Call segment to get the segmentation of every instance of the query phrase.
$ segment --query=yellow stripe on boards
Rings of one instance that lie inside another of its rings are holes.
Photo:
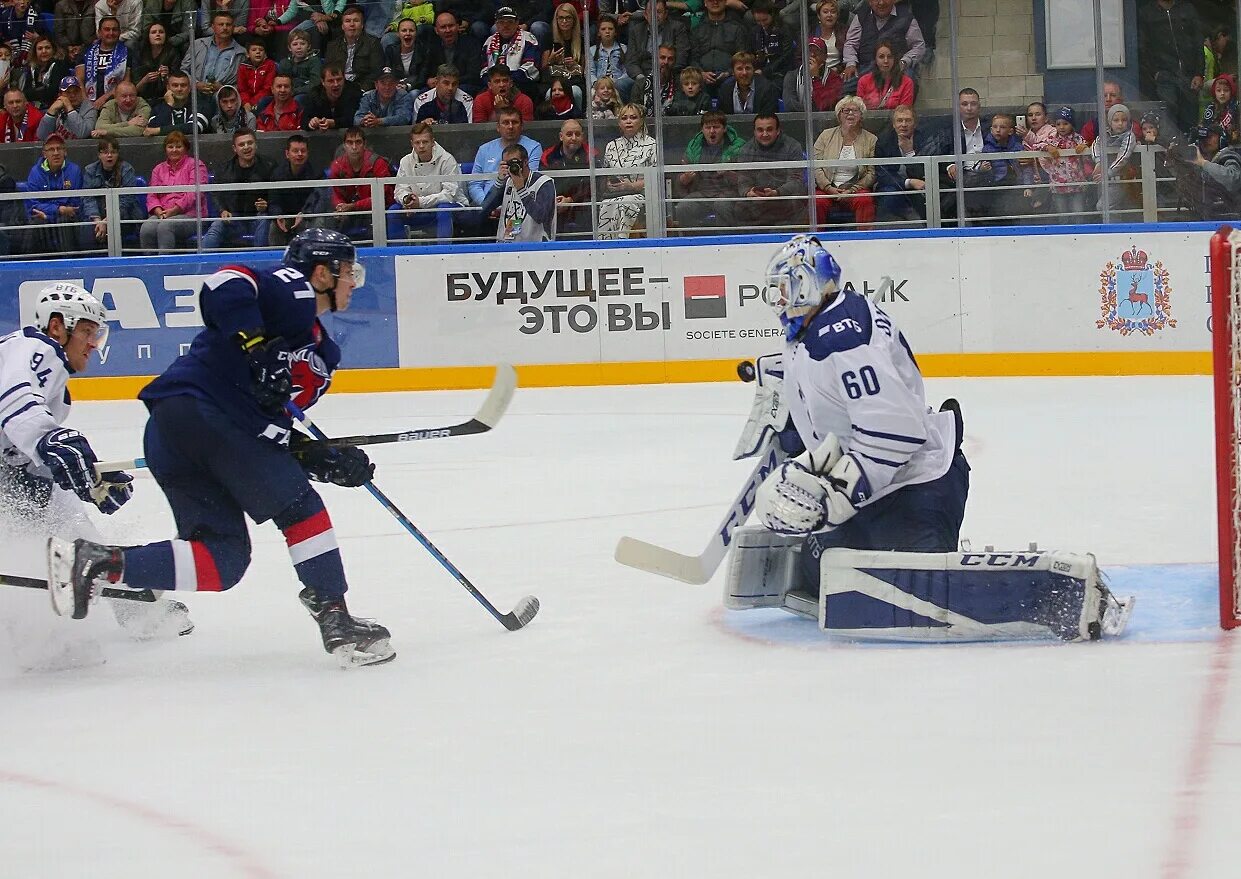
[[[1210,375],[1211,367],[1210,352],[1176,351],[1168,352],[1051,352],[918,354],[919,366],[926,377],[996,377],[1147,375]],[[517,366],[519,387],[584,386],[725,381],[736,381],[737,358],[717,360],[550,364],[535,364]],[[335,376],[331,391],[362,393],[397,391],[471,389],[490,387],[495,372],[492,366],[476,367],[425,367],[343,370]],[[153,377],[87,377],[70,379],[70,391],[74,400],[131,400]]]

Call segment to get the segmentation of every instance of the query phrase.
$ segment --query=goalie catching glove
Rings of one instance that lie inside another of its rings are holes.
[[[105,514],[113,514],[132,497],[132,476],[119,471],[102,474],[96,479],[94,468],[97,458],[85,437],[75,430],[61,428],[51,431],[38,441],[36,450],[40,458],[50,471],[54,480],[59,487],[98,507]]]
[[[360,487],[373,479],[375,466],[363,450],[355,446],[332,448],[317,440],[295,431],[290,440],[290,451],[311,480],[346,487]]]
[[[766,479],[755,494],[755,512],[760,522],[768,529],[785,534],[805,534],[822,529],[840,526],[854,516],[870,495],[870,482],[854,457],[844,453],[836,436],[830,434],[820,446],[785,462]]]

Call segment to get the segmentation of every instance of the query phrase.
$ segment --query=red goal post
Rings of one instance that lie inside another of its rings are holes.
[[[1220,604],[1220,624],[1227,629],[1241,626],[1241,497],[1238,493],[1239,444],[1241,440],[1241,232],[1224,225],[1212,237],[1210,247],[1212,350],[1213,357]]]

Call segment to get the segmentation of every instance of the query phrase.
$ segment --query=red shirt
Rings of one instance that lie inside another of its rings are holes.
[[[376,155],[369,150],[364,150],[360,169],[356,173],[350,165],[347,155],[343,153],[331,163],[329,177],[335,180],[377,177],[381,178],[395,176],[393,169],[385,158]],[[372,206],[370,183],[361,185],[334,186],[332,192],[332,206],[351,202],[356,205],[357,210],[369,210]],[[384,186],[385,206],[394,203],[394,184]]]
[[[277,112],[275,100],[272,100],[256,117],[256,123],[259,131],[296,131],[301,128],[302,118],[302,108],[295,100],[290,100],[288,105]]]
[[[251,108],[255,107],[262,98],[271,96],[272,83],[277,71],[277,65],[269,58],[260,65],[256,67],[244,60],[239,66],[237,73],[237,86],[241,100],[246,106]]]
[[[22,142],[38,142],[37,130],[44,113],[32,104],[28,104],[22,119],[14,120],[12,116],[5,111],[4,115],[4,126],[0,141],[5,143]]]
[[[484,89],[473,101],[473,122],[490,122],[494,117],[494,97],[489,89]],[[534,108],[530,98],[514,88],[515,97],[511,103],[520,113],[523,121],[534,121]]]

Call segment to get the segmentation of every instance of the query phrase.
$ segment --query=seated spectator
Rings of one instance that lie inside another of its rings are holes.
[[[1213,100],[1203,109],[1202,124],[1218,126],[1224,133],[1223,146],[1236,145],[1241,138],[1239,134],[1238,106],[1235,80],[1230,74],[1221,74],[1215,78],[1212,88]]]
[[[277,71],[277,65],[267,55],[265,44],[260,40],[254,40],[246,47],[246,58],[238,67],[238,90],[244,108],[251,113],[255,112],[260,102],[272,96],[272,82]]]
[[[589,177],[584,176],[569,178],[557,178],[557,228],[562,233],[585,232],[589,233],[591,229],[591,189]],[[583,124],[574,118],[562,122],[557,143],[543,152],[540,164],[545,171],[567,170],[588,171],[596,157],[596,153],[585,144]]]
[[[878,41],[872,70],[862,75],[857,84],[857,96],[863,100],[867,109],[877,109],[890,110],[902,105],[913,105],[915,98],[915,88],[913,79],[904,73],[897,63],[893,44],[887,39]]]
[[[82,227],[74,225],[82,221],[82,199],[78,196],[65,195],[57,197],[45,195],[26,202],[29,221],[37,226],[32,232],[32,251],[39,253],[72,253],[80,250],[84,239]],[[44,141],[42,151],[43,159],[32,166],[27,179],[27,191],[33,193],[66,193],[84,189],[81,167],[66,160],[65,139],[53,131]]]
[[[599,239],[629,238],[632,228],[645,214],[645,195],[647,183],[643,175],[622,174],[605,177],[599,191]],[[658,159],[657,141],[646,132],[644,115],[640,106],[630,103],[623,105],[618,116],[620,136],[608,143],[604,151],[603,166],[610,168],[656,167]]]
[[[232,14],[220,8],[211,14],[211,36],[194,40],[182,61],[181,70],[189,76],[197,77],[194,87],[201,101],[207,101],[207,107],[201,108],[209,114],[214,106],[216,93],[225,85],[236,87],[239,66],[247,53],[234,37],[235,28]]]
[[[497,111],[496,119],[497,138],[480,145],[474,157],[472,173],[497,175],[489,180],[471,180],[468,185],[469,203],[481,208],[497,186],[502,187],[498,174],[504,149],[519,142],[526,149],[534,165],[541,159],[542,147],[538,142],[523,134],[523,120],[520,113],[512,106]],[[499,216],[498,208],[494,211],[481,211],[469,231],[472,237],[494,238],[495,228]]]
[[[726,167],[716,171],[688,171],[672,176],[672,195],[678,200],[674,208],[676,225],[690,234],[699,234],[706,226],[728,226],[731,222],[733,200],[736,196],[737,174]],[[744,140],[727,122],[727,115],[717,111],[707,111],[700,118],[700,131],[687,145],[683,157],[683,164],[722,164],[734,161],[744,144]]]
[[[534,108],[530,96],[516,89],[511,70],[501,62],[487,72],[487,89],[479,93],[473,102],[472,115],[473,122],[490,122],[500,109],[512,107],[519,111],[524,121],[534,121]]]
[[[543,52],[540,70],[541,81],[550,83],[553,78],[560,78],[567,84],[571,97],[579,107],[584,106],[585,84],[584,64],[585,53],[580,19],[574,4],[565,2],[557,6],[552,28],[551,46]]]
[[[753,47],[750,31],[741,18],[730,15],[723,0],[705,0],[706,14],[698,25],[692,28],[690,36],[691,48],[690,63],[702,70],[707,90],[714,94],[719,85],[730,75],[733,56],[739,52],[748,52]]]
[[[6,143],[29,142],[37,142],[39,127],[44,115],[38,108],[29,103],[24,92],[16,87],[11,87],[3,92],[4,107],[3,130],[0,134],[0,142]]]
[[[83,48],[91,44],[96,38],[96,25],[93,12],[94,8],[94,0],[57,0],[53,7],[53,33],[56,46],[72,64]],[[52,85],[56,84],[59,80],[53,80]]]
[[[172,130],[164,138],[165,160],[154,167],[149,183],[151,187],[179,187],[178,191],[152,192],[147,195],[148,218],[140,226],[140,240],[142,248],[149,254],[167,253],[172,251],[197,231],[197,217],[207,215],[206,194],[196,188],[209,182],[208,170],[205,164],[189,154],[189,144],[186,135],[178,130]]]
[[[372,152],[367,146],[365,132],[359,127],[349,127],[344,134],[344,150],[330,165],[329,178],[335,181],[345,181],[366,178],[384,178],[394,176],[392,167],[387,159]],[[331,203],[336,218],[328,224],[352,238],[370,239],[372,235],[370,214],[372,207],[371,188],[369,183],[355,184],[339,183],[332,188]],[[384,200],[383,210],[393,203],[393,184],[383,186]]]
[[[483,87],[480,78],[480,67],[483,63],[483,55],[479,40],[487,38],[474,36],[467,31],[470,19],[462,19],[451,11],[442,8],[435,20],[434,30],[424,30],[417,35],[414,46],[414,76],[420,87],[433,87],[437,69],[444,64],[451,64],[461,72],[461,87],[473,96]],[[485,32],[491,25],[485,24],[481,27]]]
[[[303,128],[310,130],[344,129],[352,126],[353,119],[361,100],[362,95],[357,85],[346,80],[343,69],[335,64],[327,64],[322,69],[320,85],[313,90],[303,103]]]
[[[289,5],[280,0],[250,0],[250,41],[258,41],[263,43],[266,55],[274,61],[282,55],[287,44],[287,35],[293,26],[289,24],[281,24],[278,20],[282,7]]]
[[[877,138],[864,128],[865,105],[858,96],[846,96],[839,101],[835,109],[838,125],[820,133],[813,146],[815,162],[845,160],[851,164],[815,168],[817,222],[821,226],[828,226],[833,211],[848,211],[860,228],[868,228],[875,218],[874,198],[870,194],[875,182],[874,166],[852,164],[853,160],[874,158]]]
[[[926,221],[926,168],[920,161],[901,165],[889,164],[876,166],[877,174],[875,190],[881,193],[899,193],[876,198],[879,214],[886,219],[911,222]],[[919,127],[917,114],[912,106],[902,105],[891,111],[891,126],[878,138],[875,150],[876,158],[909,158],[938,154],[940,141],[931,133]]]
[[[379,39],[363,30],[364,12],[358,5],[347,6],[341,16],[341,36],[329,43],[324,54],[324,63],[328,65],[337,64],[344,72],[345,79],[354,84],[363,92],[373,88],[376,77],[384,65],[384,55]]]
[[[13,67],[13,51],[11,46],[5,42],[0,42],[0,91],[8,88],[11,81],[15,83],[17,70]],[[6,7],[0,6],[0,13]]]
[[[447,12],[451,14],[460,35],[469,36],[478,46],[489,37],[493,29],[495,5],[491,0],[439,0],[436,4],[437,16],[435,23],[437,31],[441,22],[438,16]],[[464,72],[468,70],[471,77],[477,72],[478,66],[464,67],[448,60]]]
[[[1125,104],[1114,104],[1107,112],[1108,134],[1097,138],[1092,146],[1092,155],[1095,165],[1091,177],[1097,181],[1106,180],[1109,188],[1111,210],[1130,208],[1139,202],[1140,192],[1133,186],[1124,185],[1124,181],[1136,180],[1139,175],[1134,150],[1137,144],[1129,111]],[[1098,211],[1103,209],[1102,190],[1097,205]]]
[[[209,129],[212,133],[230,135],[240,130],[254,131],[258,125],[255,115],[244,107],[239,93],[235,86],[221,86],[216,95],[217,112],[209,121]]]
[[[99,137],[105,134],[110,134],[116,137],[142,137],[153,112],[145,100],[139,97],[136,87],[126,80],[118,85],[111,100],[104,106],[99,115],[92,136]]]
[[[120,81],[129,78],[129,50],[120,38],[121,32],[119,21],[114,16],[105,16],[97,21],[97,38],[86,50],[82,63],[78,64],[75,72],[78,82],[83,85],[85,100],[94,105],[94,110],[98,112]]]
[[[628,101],[633,87],[633,80],[629,77],[624,64],[626,46],[617,41],[617,21],[609,15],[599,19],[597,40],[587,48],[586,63],[591,79],[597,80],[607,76],[612,79],[622,100]]]
[[[513,0],[507,3],[513,10],[524,30],[532,34],[539,46],[549,45],[551,41],[551,25],[554,4],[553,0]],[[580,18],[584,14],[581,0],[571,0],[577,8]],[[592,6],[592,19],[598,20],[597,10]],[[595,0],[589,0],[592,4]]]
[[[502,65],[508,70],[515,86],[532,99],[538,92],[540,52],[538,39],[531,32],[521,28],[516,14],[510,6],[501,6],[496,13],[496,30],[484,43],[482,53],[483,61],[479,77],[489,77],[496,67]],[[533,106],[531,105],[528,119],[533,119]],[[488,118],[480,119],[474,121],[488,121]],[[479,104],[476,100],[476,113]]]
[[[413,120],[413,95],[398,88],[398,78],[394,68],[384,67],[375,80],[375,87],[363,95],[353,120],[354,125],[364,128],[375,128],[391,126],[409,126]]]
[[[385,50],[399,41],[397,35],[401,24],[408,21],[415,29],[424,25],[431,26],[436,14],[434,5],[431,0],[396,0],[392,4],[392,14],[381,38],[381,45]]]
[[[802,163],[802,167],[738,170],[736,194],[746,200],[734,203],[732,218],[734,224],[744,227],[781,228],[807,225],[805,166],[805,153],[800,143],[782,132],[779,117],[773,114],[755,116],[754,136],[744,144],[734,160],[738,163]]]
[[[28,102],[41,111],[47,108],[59,95],[59,81],[72,72],[68,61],[55,57],[56,47],[51,37],[39,36],[35,43],[31,59],[22,72],[21,77],[22,87]]]
[[[165,136],[174,131],[189,135],[196,127],[200,134],[209,131],[208,120],[203,112],[194,113],[190,98],[190,77],[182,71],[175,71],[169,75],[167,96],[165,100],[155,105],[152,109],[151,117],[144,132],[145,136]]]
[[[825,62],[828,69],[840,74],[844,71],[844,51],[849,25],[849,14],[842,15],[838,0],[821,0],[816,11],[816,21],[810,36],[822,40],[825,54]],[[835,106],[834,101],[829,108]]]
[[[925,45],[920,27],[908,3],[894,0],[868,0],[868,6],[859,9],[850,21],[843,52],[845,67],[843,74],[845,80],[850,81],[872,70],[878,42],[885,39],[889,41],[901,71],[913,76],[918,65],[925,53]]]
[[[686,68],[678,73],[675,67],[675,48],[665,43],[657,48],[659,69],[658,80],[663,113],[673,115],[696,115],[696,112],[673,112],[672,108],[680,96],[677,85],[683,82],[683,74],[688,70],[693,70],[698,84],[696,92],[707,103],[705,109],[709,109],[709,98],[702,93],[702,72],[696,68]],[[653,117],[655,110],[655,80],[653,76],[642,75],[635,82],[632,94],[633,102],[642,106],[648,118]],[[683,111],[701,102],[687,96],[687,100],[682,106]]]
[[[250,0],[203,0],[199,16],[199,28],[209,30],[212,17],[216,11],[228,12],[234,20],[234,36],[244,38],[248,43],[248,36],[250,13]]]
[[[314,40],[315,50],[322,50],[335,29],[338,34],[341,14],[348,4],[348,0],[289,0],[287,8],[276,19],[277,24],[291,27],[288,33],[301,32],[309,41]]]
[[[803,95],[805,87],[804,79],[808,69],[810,80],[810,94],[813,111],[821,112],[833,109],[843,93],[843,80],[838,71],[828,63],[827,46],[821,37],[812,37],[809,41],[806,64],[787,74],[784,80],[783,100],[786,113],[803,113],[805,108]],[[819,8],[829,4],[830,0],[826,0]]]
[[[445,64],[439,68],[435,86],[418,95],[413,102],[415,122],[427,121],[437,124],[459,124],[468,123],[471,119],[473,98],[459,88],[459,73],[453,65]]]
[[[1027,106],[1025,120],[1018,120],[1017,134],[1022,137],[1022,150],[1044,152],[1057,136],[1056,127],[1049,122],[1046,105],[1041,102],[1032,102]],[[1048,181],[1045,169],[1049,159],[1023,159],[1023,179],[1026,183],[1022,196],[1025,203],[1024,212],[1037,215],[1044,211],[1049,201],[1046,185]]]
[[[218,219],[212,221],[203,236],[202,245],[203,250],[218,250],[237,243],[248,235],[256,247],[264,247],[268,240],[268,189],[245,188],[232,191],[216,191],[213,196],[218,207]],[[257,154],[257,138],[252,130],[238,129],[232,135],[233,157],[221,166],[217,165],[214,182],[218,184],[236,184],[269,183],[274,175],[272,162]]]
[[[320,83],[322,75],[322,62],[319,56],[311,51],[310,37],[303,31],[295,29],[289,32],[287,44],[288,54],[277,66],[278,73],[289,75],[293,84],[293,92],[295,96],[304,96],[310,94]]]
[[[779,87],[785,76],[794,68],[794,40],[781,21],[771,0],[755,0],[750,9],[755,25],[753,38],[755,49],[755,73]]]
[[[150,105],[163,101],[167,90],[167,80],[172,71],[179,70],[183,57],[178,49],[170,45],[165,24],[157,18],[149,24],[139,45],[136,62],[130,75],[137,88],[139,95]]]
[[[1050,190],[1052,203],[1060,223],[1078,223],[1087,209],[1087,184],[1089,176],[1083,155],[1089,148],[1084,138],[1074,130],[1074,112],[1071,107],[1061,106],[1054,117],[1058,136],[1046,147],[1052,159],[1045,167],[1050,180]]]
[[[143,37],[149,40],[151,24],[158,22],[163,25],[167,45],[175,50],[178,58],[182,58],[188,50],[191,41],[196,35],[199,20],[200,0],[144,0],[144,12],[142,22]],[[171,59],[161,59],[170,71],[178,68],[180,63],[171,63]],[[141,52],[142,40],[139,40],[139,52]]]
[[[397,172],[398,177],[416,179],[397,183],[394,192],[395,204],[389,238],[404,237],[411,239],[422,236],[429,228],[436,239],[452,236],[457,215],[442,209],[466,205],[465,185],[456,178],[461,172],[460,165],[452,155],[434,140],[434,125],[427,121],[414,124],[410,134],[411,152],[401,159]],[[426,179],[438,176],[443,179]]]
[[[634,103],[643,103],[649,117],[653,112],[653,103],[638,101],[638,88],[646,89],[657,59],[653,58],[650,48],[651,38],[650,15],[655,15],[659,45],[657,51],[666,45],[672,49],[672,57],[669,63],[670,70],[674,72],[682,70],[689,65],[691,52],[690,27],[685,19],[669,16],[667,0],[645,0],[643,9],[633,13],[628,24],[627,36],[626,71],[635,84]],[[660,81],[665,85],[675,80],[674,76],[663,76]]]
[[[543,120],[561,120],[577,118],[581,115],[574,100],[568,81],[561,77],[557,76],[550,79],[548,98],[536,108],[536,118]]]
[[[268,207],[271,218],[268,242],[272,247],[283,247],[310,224],[306,215],[316,213],[319,206],[326,196],[326,191],[308,187],[292,188],[273,185]],[[271,178],[273,183],[317,180],[321,178],[321,171],[309,162],[309,146],[305,137],[298,132],[287,137],[283,160],[276,167]]]
[[[407,20],[401,22],[396,33],[396,41],[384,48],[385,67],[390,67],[396,71],[400,88],[412,94],[418,94],[426,88],[425,83],[418,75],[415,49],[417,33],[417,27],[411,22]]]
[[[84,90],[75,76],[70,75],[63,78],[60,83],[60,95],[48,108],[38,125],[38,138],[45,139],[54,131],[64,139],[89,138],[96,125],[98,113],[98,109],[90,103],[86,102]]]
[[[614,83],[610,77],[605,77],[595,80],[590,110],[590,117],[596,119],[617,118],[621,105]]]
[[[141,25],[143,9],[143,0],[97,0],[94,8],[97,29],[104,17],[116,17],[120,28],[120,39],[131,52],[136,52],[138,41],[141,35]],[[16,0],[20,5],[24,0]]]
[[[292,78],[286,74],[277,74],[272,81],[273,98],[258,113],[256,119],[257,129],[264,132],[279,131],[294,131],[302,129],[302,108],[294,98]]]
[[[504,148],[500,176],[504,183],[500,204],[496,241],[502,243],[533,241],[538,242],[555,240],[557,231],[556,187],[553,179],[531,169],[527,150],[520,143]]]
[[[132,165],[121,158],[119,140],[110,133],[97,137],[97,160],[87,165],[83,172],[83,188],[87,190],[108,188],[115,189],[133,189],[136,185],[136,174]],[[108,200],[102,196],[84,196],[83,201],[83,218],[92,222],[94,227],[89,232],[97,244],[106,245],[108,235],[107,222]],[[131,194],[119,194],[119,217],[122,233],[134,227],[146,217],[141,195]]]
[[[779,91],[776,85],[765,78],[755,76],[754,55],[748,52],[738,52],[732,59],[732,76],[722,82],[718,90],[718,106],[721,112],[746,115],[755,114],[769,115],[777,112],[779,103]]]

